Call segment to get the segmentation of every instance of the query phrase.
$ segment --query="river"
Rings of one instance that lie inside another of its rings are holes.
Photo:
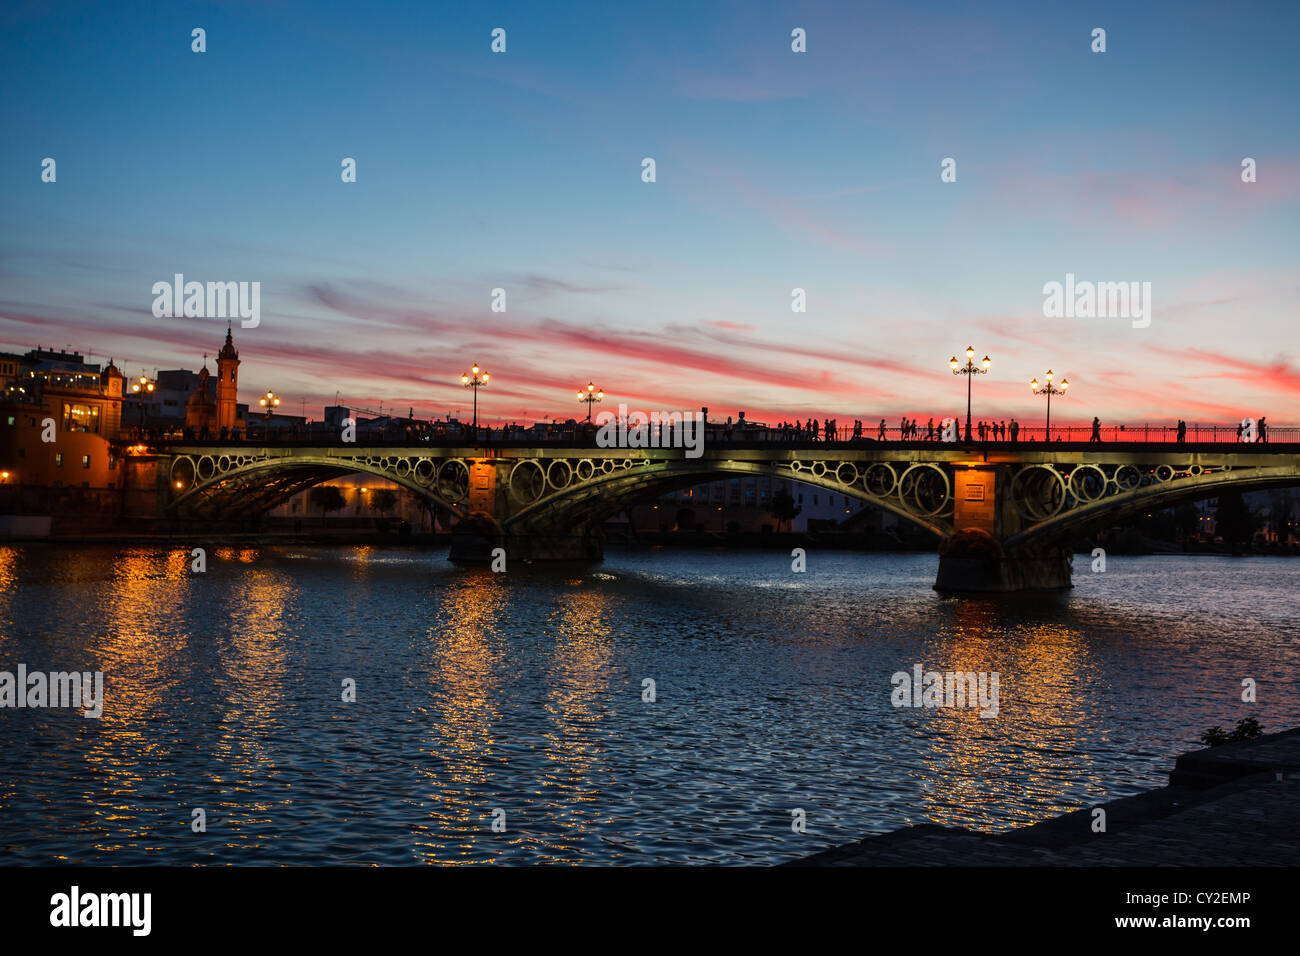
[[[803,574],[779,551],[613,550],[599,566],[512,566],[505,574],[450,565],[443,550],[292,546],[211,548],[205,574],[191,573],[189,549],[177,547],[0,545],[0,671],[103,671],[106,701],[99,720],[68,709],[0,709],[0,864],[124,864],[773,863],[921,821],[999,831],[1166,783],[1174,755],[1192,748],[1202,730],[1253,715],[1268,732],[1300,725],[1300,635],[1296,597],[1300,563],[1282,558],[1113,557],[1102,574],[1077,557],[1071,593],[1027,599],[956,599],[933,592],[936,556],[811,551]],[[968,708],[894,708],[891,675],[919,664],[927,670],[997,672],[1001,697],[995,719]],[[1258,703],[1241,702],[1242,679],[1257,681]],[[356,702],[343,701],[345,681],[355,681]]]

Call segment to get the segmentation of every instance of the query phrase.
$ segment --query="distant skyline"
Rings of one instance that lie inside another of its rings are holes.
[[[1294,46],[1300,10],[1294,3],[1095,3],[1075,11],[1036,4],[741,3],[409,5],[407,4],[7,5],[0,15],[6,95],[0,105],[0,348],[21,351],[43,345],[114,357],[129,375],[214,363],[226,321],[153,317],[151,286],[183,272],[188,280],[261,282],[261,324],[233,332],[241,357],[241,402],[274,388],[290,414],[334,403],[468,418],[472,399],[459,377],[476,361],[493,375],[478,401],[482,422],[584,417],[574,391],[594,380],[610,408],[695,409],[765,421],[965,415],[965,384],[947,366],[968,344],[994,361],[974,385],[976,417],[1042,421],[1045,403],[1027,385],[1050,368],[1073,387],[1052,409],[1053,422],[1223,421],[1263,415],[1276,424],[1300,423],[1296,296],[1300,291],[1300,145]],[[1153,321],[1043,317],[1043,285],[1070,275],[1093,282],[1151,282]],[[191,53],[192,28],[205,29],[207,53]],[[793,28],[807,30],[807,53],[791,52]],[[340,181],[343,158],[357,160],[357,182]],[[1093,28],[1106,29],[1106,53],[1090,51]],[[791,312],[793,288],[806,290],[807,313]],[[1257,162],[1257,182],[1241,182],[1243,157]],[[507,52],[490,51],[495,27],[507,30]],[[57,161],[57,182],[40,181],[44,158]],[[956,182],[940,182],[944,158],[956,159]],[[642,182],[642,158],[655,159],[657,182]],[[507,312],[491,311],[494,288],[506,290]]]

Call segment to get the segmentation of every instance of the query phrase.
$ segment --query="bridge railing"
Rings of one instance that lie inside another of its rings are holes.
[[[760,447],[781,445],[858,447],[879,443],[914,445],[941,444],[940,431],[921,424],[905,435],[899,426],[864,428],[856,438],[852,428],[840,426],[829,440],[824,430],[814,439],[808,432],[767,427],[742,429],[709,422],[704,444]],[[557,426],[542,433],[481,427],[477,441],[468,435],[455,434],[433,435],[391,431],[356,434],[355,446],[427,447],[463,447],[468,444],[501,447],[555,446],[581,448],[597,448],[595,428]],[[125,442],[145,442],[151,445],[192,444],[218,446],[233,445],[335,446],[347,447],[336,430],[322,428],[306,430],[273,427],[268,431],[259,430],[233,435],[184,433],[176,428],[170,430],[123,428],[118,439]],[[1177,427],[1169,425],[1120,424],[1100,426],[1098,437],[1101,442],[1133,444],[1177,444]],[[982,437],[976,425],[972,428],[974,443],[1039,444],[1049,440],[1043,425],[1021,425],[1014,437],[1009,425],[1004,437],[987,430]],[[1240,441],[1236,426],[1188,424],[1184,441],[1190,444],[1234,444]],[[1088,443],[1092,438],[1091,425],[1052,426],[1050,442]],[[1269,426],[1263,437],[1272,444],[1300,443],[1300,426]]]

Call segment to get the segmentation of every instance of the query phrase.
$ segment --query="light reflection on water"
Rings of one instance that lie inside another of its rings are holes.
[[[450,566],[443,553],[363,548],[212,548],[206,575],[191,575],[189,549],[0,547],[0,670],[104,670],[106,709],[99,721],[68,711],[0,710],[0,862],[190,863],[775,862],[907,824],[925,822],[998,830],[1165,783],[1173,756],[1192,747],[1201,729],[1255,715],[1269,731],[1300,724],[1300,632],[1293,605],[1298,564],[1280,559],[1112,558],[1104,575],[1080,567],[1070,595],[1027,600],[942,598],[930,590],[936,559],[928,555],[812,554],[807,574],[792,574],[782,553],[622,552],[593,567],[514,566],[507,575]],[[982,720],[973,709],[893,709],[889,676],[919,663],[931,670],[998,671],[1001,697],[998,719]],[[1257,706],[1239,701],[1244,676],[1260,682]],[[791,833],[791,809],[807,811],[808,834]],[[193,809],[206,811],[208,832],[191,832]],[[346,679],[356,680],[358,703],[342,703]],[[642,701],[643,679],[655,680],[657,701]],[[506,833],[492,832],[493,810],[505,811]]]

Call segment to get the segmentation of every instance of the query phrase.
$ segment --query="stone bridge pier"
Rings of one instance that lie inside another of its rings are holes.
[[[1033,519],[1027,510],[1036,504],[1044,514],[1051,509],[1051,500],[1035,501],[1034,494],[1052,493],[1046,477],[1037,483],[1019,479],[1018,466],[1006,464],[958,465],[953,468],[953,533],[941,540],[939,566],[934,587],[938,591],[995,593],[1035,590],[1060,590],[1072,587],[1072,552],[1065,542],[1031,542],[1008,546],[1008,541]],[[1012,495],[1012,485],[1020,496]]]

